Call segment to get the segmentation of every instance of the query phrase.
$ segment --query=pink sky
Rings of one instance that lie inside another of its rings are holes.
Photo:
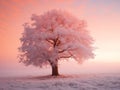
[[[19,64],[18,61],[17,56],[19,53],[17,49],[20,45],[20,43],[19,39],[23,30],[22,24],[28,21],[30,21],[31,14],[41,14],[45,12],[46,11],[53,9],[60,9],[68,11],[78,18],[86,20],[88,25],[87,28],[88,29],[95,40],[95,44],[94,44],[98,49],[95,50],[96,57],[92,60],[87,61],[81,65],[77,65],[74,61],[74,65],[76,69],[76,64],[79,68],[84,69],[85,67],[86,72],[89,71],[97,71],[97,70],[93,68],[100,68],[107,67],[106,72],[108,69],[108,71],[112,70],[113,71],[120,72],[120,34],[120,10],[119,12],[120,5],[120,1],[118,0],[69,0],[21,0],[0,0],[0,50],[0,71],[4,72],[10,69],[13,70],[16,68],[23,69],[23,65],[24,64]],[[70,67],[70,64],[67,64],[68,67]],[[27,68],[31,68],[29,67],[25,67],[24,69]],[[68,68],[64,66],[63,64],[64,68]],[[62,65],[61,63],[61,67],[62,69]],[[70,63],[72,62],[67,62]]]

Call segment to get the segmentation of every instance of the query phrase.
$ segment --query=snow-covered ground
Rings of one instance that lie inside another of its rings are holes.
[[[62,75],[57,77],[45,76],[34,76],[18,77],[1,77],[0,80],[0,90],[120,90],[120,74],[81,74],[79,75],[68,75],[64,76]]]

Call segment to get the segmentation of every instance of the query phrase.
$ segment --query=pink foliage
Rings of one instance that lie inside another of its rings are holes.
[[[82,20],[80,20],[73,16],[67,12],[59,10],[52,10],[40,15],[32,15],[31,21],[32,19],[34,23],[30,24],[24,24],[24,32],[22,38],[20,39],[22,43],[22,45],[19,50],[20,50],[21,54],[20,55],[20,61],[28,65],[32,64],[33,65],[42,67],[42,66],[50,64],[56,65],[59,60],[62,60],[72,58],[77,61],[80,62],[81,62],[87,59],[92,58],[94,57],[92,43],[93,45],[93,40],[89,33],[85,28],[85,22]]]

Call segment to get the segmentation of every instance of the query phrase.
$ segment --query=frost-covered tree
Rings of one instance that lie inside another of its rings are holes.
[[[87,59],[92,58],[94,57],[92,43],[93,45],[93,40],[89,33],[85,28],[86,26],[84,21],[78,19],[67,12],[59,10],[52,10],[40,15],[32,15],[31,19],[33,23],[29,24],[24,24],[24,31],[21,39],[22,45],[19,49],[21,53],[20,54],[20,62],[22,62],[26,64],[27,65],[32,65],[40,67],[42,67],[49,64],[52,68],[52,75],[55,76],[59,75],[58,70],[58,61],[68,59],[70,58],[75,60],[81,63],[83,61]]]

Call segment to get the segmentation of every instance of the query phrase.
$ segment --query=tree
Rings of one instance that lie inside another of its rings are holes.
[[[34,21],[30,24],[26,23],[25,25],[24,23],[24,31],[21,39],[22,45],[19,49],[21,53],[20,53],[19,57],[21,62],[25,63],[25,65],[32,65],[42,67],[45,65],[46,65],[50,64],[52,68],[52,75],[55,76],[59,75],[58,70],[58,61],[71,58],[81,63],[82,62],[86,59],[92,58],[94,57],[92,43],[93,45],[93,40],[89,33],[85,28],[86,26],[84,21],[78,19],[67,12],[59,10],[52,10],[40,15],[32,15],[31,20]]]

